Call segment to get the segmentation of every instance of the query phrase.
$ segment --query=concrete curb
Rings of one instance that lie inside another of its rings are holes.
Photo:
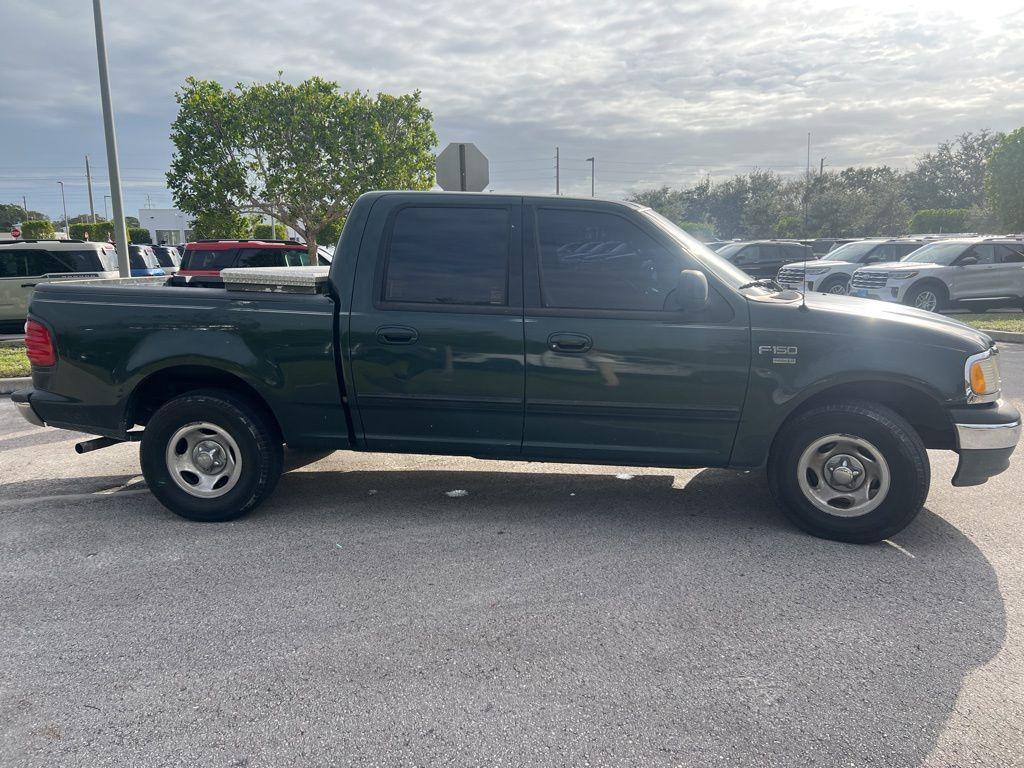
[[[1024,343],[1024,333],[978,329],[990,336],[993,340],[1006,343]]]
[[[8,395],[12,393],[16,390],[25,388],[31,385],[32,377],[19,377],[15,378],[10,378],[0,379],[0,395]]]

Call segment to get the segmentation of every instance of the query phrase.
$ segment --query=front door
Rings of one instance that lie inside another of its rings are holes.
[[[626,216],[620,206],[586,201],[537,201],[525,211],[526,297],[526,414],[524,454],[530,457],[645,465],[710,466],[727,464],[743,403],[749,367],[749,330],[746,304],[707,274],[712,294],[707,308],[693,313],[666,310],[668,294],[675,288],[681,269],[702,269],[701,264],[639,214]]]
[[[996,280],[997,266],[995,245],[988,243],[973,245],[958,258],[952,277],[951,299],[972,299],[993,297],[993,291],[1001,289]],[[977,261],[972,264],[962,264],[963,259],[973,258]]]
[[[523,428],[524,368],[521,238],[521,206],[518,198],[454,196],[424,204],[422,196],[391,196],[376,202],[366,228],[358,261],[350,322],[351,370],[357,417],[357,426],[370,450],[498,456],[519,455]]]

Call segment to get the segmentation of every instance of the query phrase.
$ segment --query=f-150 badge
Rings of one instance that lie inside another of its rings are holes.
[[[797,362],[798,346],[782,345],[762,345],[757,348],[760,355],[768,354],[772,355],[772,364],[794,364]]]

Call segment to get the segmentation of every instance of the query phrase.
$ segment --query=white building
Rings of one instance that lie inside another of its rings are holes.
[[[176,245],[192,240],[191,222],[188,215],[177,209],[144,208],[138,210],[138,217],[141,227],[148,229],[153,243],[158,244]]]

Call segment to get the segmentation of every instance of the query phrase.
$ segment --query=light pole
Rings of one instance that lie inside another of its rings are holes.
[[[94,19],[101,97],[104,121],[109,180],[111,192],[113,212],[113,231],[120,276],[124,278],[130,277],[130,270],[126,227],[123,212],[119,165],[110,90],[101,5],[100,0],[93,0]]]
[[[591,164],[591,196],[595,198],[595,187],[596,165],[596,157],[590,157],[585,160]]]
[[[58,181],[61,191],[62,204],[64,217],[65,229],[65,233],[70,239],[70,234],[68,220],[64,188],[64,184],[63,181]]]
[[[108,214],[107,201],[112,197],[109,195],[104,195],[104,219],[108,221],[110,220]]]

